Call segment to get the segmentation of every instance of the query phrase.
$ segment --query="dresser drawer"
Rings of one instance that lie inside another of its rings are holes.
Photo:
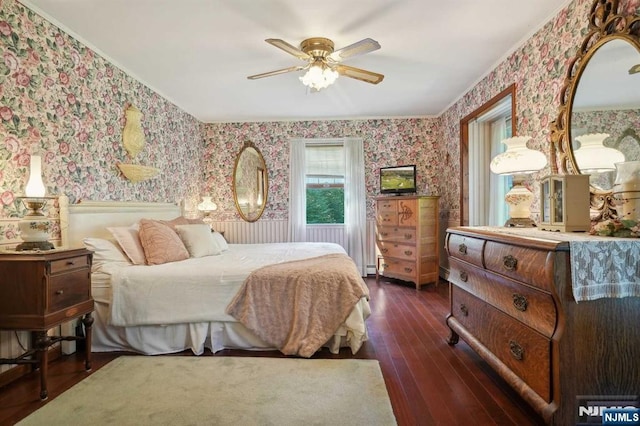
[[[547,402],[551,402],[551,375],[550,371],[551,349],[551,344],[550,340],[516,320],[453,285],[451,291],[452,314],[468,331],[475,335],[482,344]]]
[[[386,241],[378,241],[377,244],[379,250],[382,255],[386,257],[393,257],[410,260],[416,260],[416,247],[412,245],[402,244]]]
[[[387,241],[401,243],[416,243],[416,238],[417,232],[415,228],[407,228],[387,226],[378,226],[376,233],[377,240],[382,241]]]
[[[449,234],[446,248],[450,257],[458,258],[478,266],[484,267],[483,255],[483,251],[485,244],[485,240],[454,234]]]
[[[407,278],[411,280],[415,279],[416,273],[416,262],[406,261],[382,256],[378,258],[378,272],[386,276],[397,277],[403,279]]]
[[[557,314],[555,304],[551,295],[532,287],[511,280],[462,262],[451,257],[449,281],[453,283],[460,288],[474,295],[502,311],[515,318],[549,338],[553,335],[556,328]]]
[[[48,302],[49,312],[55,312],[85,301],[90,299],[90,280],[88,277],[89,273],[89,269],[82,269],[60,275],[52,276],[49,282]]]
[[[553,262],[554,256],[548,251],[529,248],[488,241],[485,248],[485,254],[484,256],[486,269],[491,270],[498,273],[549,291],[553,291],[553,282],[554,278],[553,273],[554,267]]]
[[[90,268],[89,256],[85,255],[80,256],[73,257],[52,261],[50,262],[51,268],[51,274],[55,274],[62,273],[80,268]]]

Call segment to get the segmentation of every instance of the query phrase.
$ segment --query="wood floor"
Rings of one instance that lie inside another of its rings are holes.
[[[411,285],[397,281],[381,280],[379,284],[372,278],[366,278],[371,294],[372,315],[367,321],[370,339],[354,357],[344,348],[339,355],[332,355],[325,349],[313,356],[319,358],[358,358],[377,359],[380,363],[398,425],[542,425],[540,417],[462,341],[453,347],[446,344],[448,329],[444,322],[448,309],[448,284],[442,280],[438,286],[430,285],[417,292]],[[0,389],[0,425],[12,425],[57,396],[85,377],[82,356],[65,356],[51,364],[49,371],[49,401],[39,402],[39,383],[37,373],[33,373]],[[276,352],[254,352],[225,350],[212,356],[282,356]],[[94,353],[93,358],[93,372],[122,354]]]

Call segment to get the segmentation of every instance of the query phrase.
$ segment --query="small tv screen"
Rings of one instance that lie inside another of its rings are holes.
[[[416,165],[401,165],[403,166],[384,167],[380,168],[380,192],[383,194],[391,194],[412,193],[416,192]]]

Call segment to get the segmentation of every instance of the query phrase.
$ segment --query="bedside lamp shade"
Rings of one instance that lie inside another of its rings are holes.
[[[525,175],[539,171],[547,165],[547,160],[545,155],[540,151],[529,149],[525,144],[532,138],[528,136],[516,136],[502,141],[507,147],[506,151],[494,157],[490,164],[490,168],[493,173],[500,175],[513,175],[514,184],[510,191],[505,195],[505,200],[509,208],[510,219],[505,224],[505,226],[512,227],[532,227],[536,225],[530,218],[530,209],[533,199],[533,193],[522,184]]]
[[[33,155],[30,159],[30,171],[29,178],[27,184],[25,188],[25,195],[28,197],[44,197],[46,190],[42,178],[42,174],[41,157]]]

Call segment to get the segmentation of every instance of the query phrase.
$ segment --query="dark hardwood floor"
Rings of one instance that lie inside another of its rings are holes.
[[[444,323],[448,308],[448,283],[441,281],[438,286],[428,285],[417,291],[408,283],[383,279],[378,283],[372,278],[366,278],[371,294],[372,315],[367,321],[370,339],[354,357],[347,348],[335,356],[324,349],[313,356],[319,358],[356,358],[377,359],[380,363],[398,425],[542,425],[540,417],[461,340],[457,346],[447,346],[448,329]],[[87,376],[83,368],[83,356],[70,355],[52,362],[49,371],[49,399],[43,402],[39,401],[39,379],[36,372],[0,388],[0,425],[12,425],[51,400]],[[208,353],[203,356],[283,356],[278,352],[258,352],[227,350],[213,354]],[[123,353],[94,353],[92,373]],[[185,352],[179,355],[191,355]]]

